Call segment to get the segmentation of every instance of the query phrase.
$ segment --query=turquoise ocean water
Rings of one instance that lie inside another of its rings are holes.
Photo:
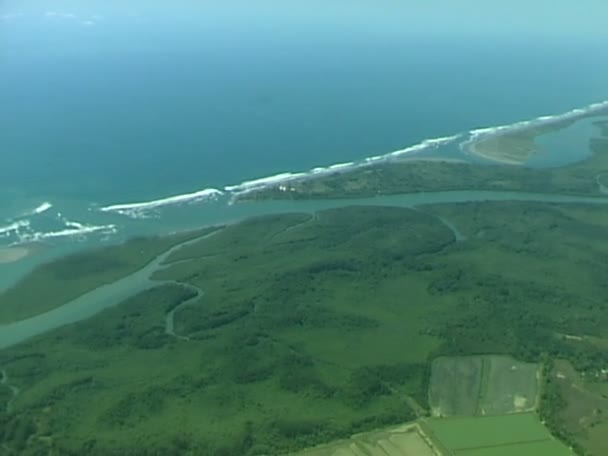
[[[66,13],[33,9],[0,23],[0,220],[0,246],[39,243],[48,256],[90,245],[120,240],[135,234],[162,233],[236,219],[257,212],[250,204],[235,209],[225,188],[241,189],[240,183],[283,173],[298,173],[342,163],[359,162],[413,146],[427,139],[459,136],[440,146],[447,153],[459,155],[458,145],[470,137],[471,131],[571,112],[608,99],[608,62],[602,58],[601,43],[563,39],[548,43],[500,38],[481,40],[474,36],[415,35],[397,26],[387,30],[360,23],[338,26],[327,20],[319,24],[282,17],[280,28],[238,21],[225,11],[208,22],[185,21],[172,30],[158,29],[160,18],[86,13]],[[0,266],[5,277],[21,266]]]

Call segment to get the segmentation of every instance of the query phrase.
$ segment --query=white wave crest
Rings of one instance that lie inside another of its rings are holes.
[[[385,156],[391,157],[395,157],[413,153],[420,152],[428,150],[432,148],[436,148],[449,143],[456,140],[461,135],[456,135],[452,136],[425,140],[422,142],[413,146],[400,150],[392,152]]]
[[[48,202],[44,202],[32,211],[31,211],[29,215],[38,215],[43,213],[51,209],[53,206],[52,204]]]
[[[231,186],[226,186],[224,190],[231,193],[240,193],[253,190],[294,180],[305,176],[307,173],[282,173],[276,175],[244,182],[240,184]]]
[[[26,233],[19,236],[19,243],[26,243],[39,242],[53,239],[71,237],[81,238],[91,234],[117,234],[117,229],[115,225],[88,225],[77,222],[66,221],[66,227],[60,230],[47,232],[42,232]]]
[[[469,139],[460,145],[462,151],[467,151],[469,146],[475,142],[489,137],[498,136],[509,133],[525,130],[532,128],[570,120],[576,120],[582,117],[593,114],[599,111],[608,110],[608,101],[598,103],[594,103],[584,108],[577,108],[562,114],[541,116],[530,120],[516,122],[512,124],[499,126],[475,129],[469,132]]]
[[[426,151],[446,145],[459,139],[463,135],[456,135],[424,140],[423,142],[407,148],[382,155],[372,156],[356,162],[339,163],[324,167],[316,167],[306,172],[294,173],[281,173],[276,175],[244,182],[238,185],[226,186],[224,190],[232,194],[233,199],[251,192],[278,185],[280,190],[284,191],[288,191],[288,184],[298,181],[315,178],[323,175],[344,172],[385,161],[393,160],[407,154]]]
[[[7,237],[14,234],[18,234],[25,229],[29,229],[31,224],[29,220],[23,220],[14,222],[4,226],[0,226],[0,237]]]
[[[205,189],[197,192],[173,196],[157,200],[145,202],[111,205],[98,209],[103,212],[114,212],[134,218],[138,218],[145,217],[147,212],[168,206],[189,203],[193,203],[203,201],[216,199],[224,193],[216,189]]]

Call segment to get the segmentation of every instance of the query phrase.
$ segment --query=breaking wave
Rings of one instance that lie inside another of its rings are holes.
[[[522,121],[506,125],[476,129],[469,131],[469,139],[460,144],[460,149],[465,152],[468,151],[468,147],[475,142],[489,138],[541,126],[549,125],[565,121],[575,120],[603,111],[608,112],[608,101],[595,103],[583,108],[577,108],[562,114],[542,116],[531,120]]]
[[[460,151],[467,153],[469,145],[475,142],[486,138],[524,129],[570,120],[576,120],[585,116],[605,110],[608,115],[608,100],[600,103],[595,103],[583,108],[574,109],[563,114],[548,116],[543,116],[530,120],[522,121],[507,125],[476,129],[450,136],[428,139],[409,147],[381,155],[371,156],[358,161],[334,164],[326,167],[318,167],[302,172],[286,172],[266,177],[245,181],[238,184],[225,186],[223,191],[216,189],[207,189],[192,193],[174,196],[148,202],[111,205],[98,209],[103,212],[112,212],[128,216],[132,218],[147,218],[154,215],[155,210],[168,206],[194,202],[214,200],[225,193],[232,197],[231,201],[247,193],[278,185],[286,185],[292,182],[316,178],[324,175],[350,171],[357,168],[375,165],[385,162],[397,161],[418,154],[435,150],[466,138],[459,146]]]
[[[28,216],[37,215],[41,214],[50,210],[53,206],[54,205],[48,202],[44,202],[32,211],[27,214]]]
[[[192,193],[184,194],[146,202],[137,203],[119,204],[102,207],[98,209],[103,212],[112,212],[128,216],[134,218],[142,218],[147,217],[149,212],[168,206],[212,200],[216,199],[224,193],[219,190],[210,188]]]
[[[22,232],[30,228],[31,224],[30,220],[23,220],[14,222],[4,226],[0,226],[0,238],[8,238],[9,236],[18,235]]]
[[[259,179],[244,182],[237,185],[227,186],[223,189],[234,196],[241,196],[247,193],[276,185],[286,184],[295,181],[309,179],[338,172],[344,172],[382,162],[387,162],[402,158],[407,155],[430,151],[453,142],[462,137],[462,134],[425,140],[418,144],[386,154],[369,157],[359,161],[335,164],[325,167],[316,167],[306,172],[292,173],[283,173]]]
[[[31,243],[41,242],[47,240],[72,237],[79,238],[92,234],[117,234],[117,227],[114,225],[95,225],[82,223],[65,219],[59,214],[58,219],[59,223],[55,223],[55,227],[48,229],[41,229],[32,220],[26,219],[19,220],[0,227],[0,240],[2,240],[4,245],[12,246]]]
[[[66,222],[66,227],[63,229],[55,231],[43,232],[36,232],[23,234],[20,238],[19,243],[27,243],[40,242],[53,239],[70,237],[79,238],[83,238],[88,235],[93,234],[105,234],[109,235],[117,233],[117,227],[114,225],[89,225],[76,222]]]

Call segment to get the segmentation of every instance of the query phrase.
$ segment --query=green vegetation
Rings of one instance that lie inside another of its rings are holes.
[[[532,410],[536,407],[539,381],[539,368],[538,364],[519,362],[508,356],[466,356],[468,357],[438,358],[433,363],[431,380],[429,392],[431,408],[434,416],[500,415]]]
[[[504,413],[517,394],[531,398],[536,394],[530,380],[534,368],[519,362],[539,363],[549,359],[566,359],[586,378],[596,378],[608,364],[607,284],[603,266],[608,256],[608,214],[599,206],[507,202],[434,205],[415,210],[380,207],[352,207],[321,212],[314,216],[295,214],[258,218],[231,226],[174,253],[167,267],[154,276],[163,283],[89,319],[54,331],[0,352],[0,366],[20,391],[9,412],[0,407],[0,438],[8,455],[54,454],[204,454],[241,456],[285,453],[422,417],[429,413],[428,393],[432,367],[453,368],[434,359],[476,355],[493,355],[487,368],[472,366],[479,387],[473,412]],[[540,430],[532,415],[473,418],[517,433]],[[469,423],[468,440],[479,422],[448,419],[436,429],[450,442],[450,423]],[[544,432],[533,445],[539,454],[557,444]],[[542,416],[563,413],[543,395]],[[604,455],[576,432],[575,441],[596,456]],[[454,225],[467,239],[459,242],[438,216]],[[496,428],[474,434],[489,437],[502,444],[504,440]],[[173,311],[175,335],[167,331],[167,315]],[[500,454],[496,448],[473,454]],[[517,392],[504,384],[517,382]],[[38,299],[49,293],[41,287]]]
[[[139,295],[84,322],[58,330],[0,353],[0,364],[23,390],[6,426],[22,421],[41,424],[27,435],[32,449],[49,445],[64,454],[128,454],[144,447],[149,453],[182,454],[185,447],[195,454],[274,454],[417,418],[412,403],[423,409],[429,373],[426,358],[440,343],[435,337],[419,334],[425,308],[416,296],[425,289],[412,289],[410,298],[402,294],[410,269],[425,257],[441,251],[454,242],[453,233],[431,216],[408,210],[377,208],[354,208],[320,213],[313,223],[300,215],[273,217],[232,226],[175,255],[202,255],[176,264],[158,274],[158,278],[190,283],[205,290],[204,296],[185,307],[176,307],[194,295],[179,285],[166,285]],[[184,341],[165,334],[165,314],[175,308],[175,333],[190,337]],[[240,247],[226,250],[240,236],[250,241]],[[8,444],[17,449],[21,440],[6,437]],[[417,346],[404,353],[403,346]]]
[[[455,451],[474,448],[507,445],[513,442],[526,443],[546,439],[550,437],[546,429],[534,414],[515,414],[511,415],[441,419],[431,419],[425,422],[433,436],[438,439],[449,448]]]
[[[349,172],[341,172],[290,183],[286,191],[278,185],[246,194],[245,199],[292,199],[359,198],[381,195],[438,191],[469,190],[508,191],[595,196],[600,196],[602,193],[596,181],[596,176],[608,173],[608,139],[599,137],[590,139],[589,146],[593,153],[590,157],[578,163],[558,168],[531,168],[509,165],[481,165],[463,162],[445,161],[405,160],[358,168]],[[498,137],[488,140],[486,146],[492,149],[500,146],[524,151],[524,156],[537,146],[529,139],[523,139],[517,134]],[[511,149],[509,153],[519,154]]]
[[[582,374],[576,371],[570,362],[564,360],[548,361],[546,368],[546,376],[541,405],[541,415],[553,433],[574,448],[582,455],[604,455],[608,450],[608,442],[605,435],[608,430],[608,396],[603,392],[608,384],[606,376],[601,371],[594,373],[589,372]]]
[[[431,381],[429,391],[429,402],[434,416],[472,416],[476,414],[481,391],[481,385],[483,366],[483,357],[439,358],[433,362]]]
[[[358,434],[346,440],[342,440],[319,446],[299,452],[297,456],[423,456],[436,456],[435,449],[422,434],[418,425],[410,424],[397,427]]]
[[[542,153],[543,149],[536,142],[537,137],[564,129],[574,125],[577,121],[567,120],[562,122],[530,127],[500,135],[491,136],[485,139],[480,140],[473,144],[474,153],[483,157],[512,164],[521,164],[534,155]]]
[[[120,245],[73,254],[40,266],[13,287],[0,294],[0,324],[22,320],[51,310],[92,290],[106,284],[111,283],[140,269],[159,255],[173,246],[202,235],[217,228],[209,229],[163,237],[134,238]]]

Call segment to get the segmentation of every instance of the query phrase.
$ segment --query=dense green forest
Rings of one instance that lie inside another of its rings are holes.
[[[12,411],[2,408],[0,431],[6,454],[48,454],[50,447],[58,454],[184,454],[245,455],[279,454],[360,432],[407,421],[428,413],[427,393],[432,359],[442,355],[481,354],[510,354],[522,360],[568,359],[581,371],[592,375],[608,363],[605,351],[598,342],[608,338],[604,263],[608,255],[608,219],[602,206],[504,202],[435,205],[411,209],[379,207],[348,207],[310,215],[294,214],[254,218],[228,227],[175,253],[154,277],[159,284],[88,320],[52,332],[0,352],[0,367],[20,392],[12,399],[7,385],[0,385],[0,401],[12,403]],[[543,416],[555,416],[560,402],[547,384]]]

